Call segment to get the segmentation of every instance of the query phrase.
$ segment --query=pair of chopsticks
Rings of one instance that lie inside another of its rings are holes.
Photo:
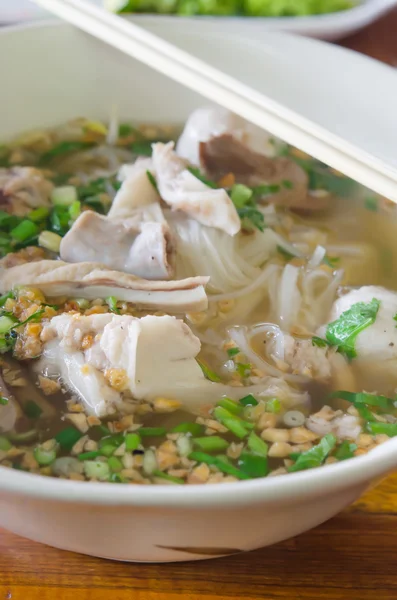
[[[236,113],[247,120],[265,129],[277,137],[315,157],[373,190],[397,203],[397,170],[391,167],[352,144],[328,131],[237,80],[131,22],[94,5],[86,0],[31,0],[56,15],[97,38],[218,104]]]

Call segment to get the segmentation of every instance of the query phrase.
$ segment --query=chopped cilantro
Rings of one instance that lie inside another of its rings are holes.
[[[240,353],[240,349],[236,347],[232,348],[227,349],[227,353],[230,358],[231,358],[236,355]]]
[[[330,345],[337,346],[339,351],[345,353],[348,358],[352,358],[356,357],[355,342],[357,335],[366,328],[374,323],[380,306],[380,301],[374,298],[368,303],[359,302],[351,306],[350,309],[342,313],[338,319],[328,324],[326,332],[326,340]]]
[[[378,208],[378,199],[374,196],[368,196],[370,197],[366,197],[364,201],[364,205],[366,209],[373,212],[377,212]]]

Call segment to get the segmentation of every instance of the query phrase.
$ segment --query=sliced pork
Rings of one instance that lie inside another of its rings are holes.
[[[268,156],[274,156],[277,151],[277,144],[270,134],[257,126],[252,124],[235,114],[224,108],[216,106],[210,106],[198,109],[191,114],[186,122],[185,127],[177,145],[177,152],[179,156],[188,160],[190,164],[200,166],[201,162],[200,157],[200,143],[208,141],[213,138],[228,134],[234,139],[242,143],[249,150]]]
[[[195,408],[189,404],[199,404],[209,403],[204,390],[215,385],[206,380],[200,367],[195,359],[200,350],[200,341],[182,321],[170,316],[147,316],[140,319],[131,316],[105,315],[82,316],[65,314],[53,318],[42,334],[48,340],[45,346],[42,366],[58,369],[65,384],[73,389],[83,402],[87,412],[102,417],[118,411],[128,411],[134,401],[151,400],[161,396],[179,400],[189,409]],[[89,349],[83,349],[82,340],[86,333],[92,334],[95,341]]]
[[[241,142],[227,133],[218,137],[214,137],[207,141],[200,143],[200,164],[209,178],[217,181],[229,173],[234,175],[236,182],[245,184],[251,187],[262,185],[279,186],[278,190],[273,191],[267,196],[266,200],[280,206],[298,210],[322,210],[328,206],[329,199],[316,197],[308,195],[308,177],[305,171],[294,161],[285,157],[270,158],[251,150]]]
[[[123,165],[119,172],[119,179],[123,182],[114,199],[111,207],[108,216],[112,218],[119,218],[130,217],[133,210],[141,207],[159,203],[160,199],[159,194],[149,179],[148,172],[153,175],[153,164],[151,159],[139,159],[131,165]]]
[[[173,274],[173,245],[169,228],[166,222],[142,222],[142,214],[124,219],[118,219],[106,217],[92,211],[85,211],[79,217],[62,240],[60,248],[60,255],[62,260],[75,263],[83,261],[98,262],[103,264],[114,270],[118,270],[151,280],[161,279],[166,280],[171,278]]]
[[[54,185],[47,179],[42,171],[31,167],[16,166],[11,168],[0,168],[0,209],[17,216],[24,216],[33,209],[42,206],[50,206],[50,198]]]
[[[72,298],[78,297],[89,299],[104,298],[110,296],[114,296],[119,300],[130,302],[136,304],[141,308],[165,310],[174,313],[179,313],[205,310],[208,306],[208,300],[205,291],[205,286],[208,281],[209,277],[195,277],[174,281],[151,281],[139,278],[133,275],[111,270],[99,263],[87,262],[70,264],[60,261],[43,260],[38,262],[24,264],[2,271],[0,275],[0,292],[4,293],[19,285],[33,286],[42,290],[47,297],[65,296]]]
[[[159,143],[153,144],[153,162],[156,175],[158,188],[162,199],[172,208],[182,211],[192,218],[204,225],[222,230],[230,235],[234,235],[240,231],[241,227],[240,219],[230,197],[224,189],[214,189],[208,186],[189,171],[186,162],[177,156],[174,150],[174,142],[166,144]]]

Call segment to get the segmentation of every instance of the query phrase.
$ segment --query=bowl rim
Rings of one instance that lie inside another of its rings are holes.
[[[269,477],[223,484],[216,483],[203,485],[118,485],[115,494],[115,484],[106,482],[92,482],[65,480],[17,471],[11,468],[0,466],[0,493],[15,494],[33,499],[40,499],[97,505],[138,506],[177,508],[206,508],[225,507],[229,508],[253,504],[284,502],[290,503],[291,497],[302,499],[311,496],[320,496],[357,485],[365,485],[375,478],[380,478],[397,467],[397,437],[375,448],[368,454],[341,462],[327,465],[315,469],[288,474],[288,476]],[[19,24],[0,29],[0,38],[27,30],[68,25],[60,21],[50,20]],[[266,32],[269,37],[292,38],[296,40],[297,36],[281,32]],[[302,38],[302,44],[329,44],[317,40]],[[336,46],[334,51],[352,52]],[[364,60],[371,61],[369,57],[360,57]]]
[[[127,506],[181,508],[232,508],[259,504],[290,503],[291,497],[296,501],[315,496],[323,496],[356,486],[369,484],[373,479],[379,479],[397,467],[397,437],[380,445],[365,455],[313,469],[274,477],[267,477],[244,481],[198,485],[116,484],[117,492],[114,483],[104,482],[93,482],[66,480],[18,471],[8,467],[0,466],[0,493],[11,493],[32,499],[104,506]]]

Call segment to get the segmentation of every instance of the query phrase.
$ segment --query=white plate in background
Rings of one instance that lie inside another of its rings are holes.
[[[284,31],[330,40],[338,39],[366,26],[374,21],[391,8],[397,5],[397,0],[362,0],[358,6],[352,9],[338,13],[305,17],[283,17],[279,18],[249,17],[182,17],[162,15],[138,15],[133,18],[139,23],[150,23],[154,21],[173,24],[177,23],[183,25],[185,21],[200,23],[209,32],[229,33],[252,38],[260,39],[264,31]],[[36,6],[29,0],[0,0],[0,24],[8,24],[40,19],[49,18],[49,13]],[[98,4],[102,4],[102,0],[91,0]]]

